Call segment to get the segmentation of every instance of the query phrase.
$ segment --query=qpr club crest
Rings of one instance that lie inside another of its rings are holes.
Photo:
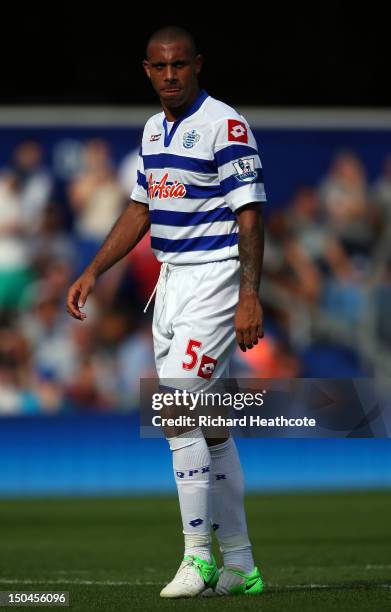
[[[197,144],[201,137],[199,133],[194,129],[192,130],[184,133],[183,136],[183,146],[188,149],[193,147]]]
[[[257,176],[257,171],[254,167],[254,158],[242,158],[237,161],[232,163],[236,172],[235,176],[239,181],[244,182],[252,182]]]

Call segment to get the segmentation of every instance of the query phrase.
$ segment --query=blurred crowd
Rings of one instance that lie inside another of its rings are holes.
[[[139,400],[139,378],[155,376],[151,328],[152,306],[146,316],[142,312],[158,276],[159,267],[149,247],[148,235],[136,250],[102,277],[86,305],[87,319],[83,322],[73,320],[65,311],[65,300],[68,287],[98,249],[108,231],[126,205],[130,189],[129,168],[133,171],[132,156],[115,168],[108,143],[96,138],[85,143],[77,172],[71,175],[60,190],[54,174],[44,162],[44,152],[39,142],[23,141],[10,156],[9,164],[0,170],[0,414],[79,411],[129,410],[137,407]],[[373,341],[386,348],[391,340],[390,308],[391,304],[390,274],[391,268],[387,246],[391,224],[391,157],[386,159],[376,181],[369,185],[363,165],[353,151],[337,153],[319,186],[299,185],[290,202],[264,208],[267,230],[262,290],[265,315],[265,338],[254,350],[236,354],[232,374],[239,377],[356,376],[371,372],[372,361],[360,352],[358,335],[365,324]],[[330,331],[344,329],[350,342],[337,341]],[[326,321],[322,328],[313,323],[317,320]]]

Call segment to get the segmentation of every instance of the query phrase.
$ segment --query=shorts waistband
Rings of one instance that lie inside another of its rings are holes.
[[[185,269],[196,268],[210,264],[217,263],[223,263],[229,261],[239,261],[239,257],[237,256],[235,257],[228,258],[221,260],[215,260],[206,262],[194,263],[184,263],[180,264],[174,263],[166,263],[167,269],[171,271],[176,270]]]

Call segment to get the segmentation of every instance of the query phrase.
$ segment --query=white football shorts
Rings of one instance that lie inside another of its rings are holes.
[[[153,321],[154,350],[157,371],[161,385],[197,391],[212,387],[216,379],[229,376],[229,363],[236,346],[236,336],[234,326],[234,318],[239,295],[240,265],[238,257],[226,260],[199,264],[163,264],[157,288]]]

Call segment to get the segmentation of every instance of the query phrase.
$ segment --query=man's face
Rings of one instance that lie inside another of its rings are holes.
[[[198,81],[197,77],[200,72],[202,63],[202,58],[199,54],[195,57],[187,40],[183,39],[170,43],[163,43],[155,42],[151,43],[148,49],[148,59],[143,62],[144,69],[161,101],[170,108],[176,108],[185,105],[194,95],[198,87]]]

